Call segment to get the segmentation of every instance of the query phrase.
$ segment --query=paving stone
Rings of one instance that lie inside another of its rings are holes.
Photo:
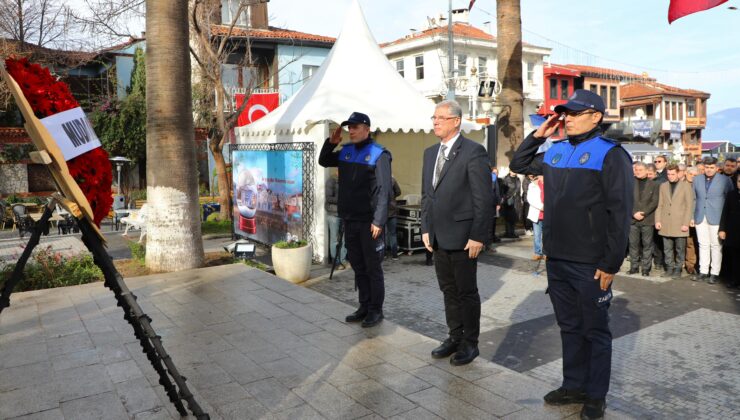
[[[61,405],[61,409],[64,414],[65,418],[79,420],[98,419],[102,420],[129,419],[122,404],[115,392],[106,392],[97,395],[93,395],[64,402]]]
[[[200,388],[200,394],[213,406],[219,406],[238,401],[246,398],[250,398],[251,396],[243,386],[235,382],[229,382],[231,383],[222,384],[209,388]]]
[[[307,382],[325,381],[341,389],[346,385],[349,384],[362,381],[367,379],[367,377],[356,370],[344,364],[336,363],[331,363],[319,368],[315,368],[313,373],[307,378]]]
[[[274,377],[279,380],[290,389],[299,386],[307,379],[313,375],[312,371],[306,368],[291,358],[285,358],[279,360],[265,363],[261,366]]]
[[[0,418],[5,419],[43,411],[59,407],[59,399],[57,394],[55,385],[53,384],[46,384],[36,385],[24,388],[19,388],[6,392],[0,393]]]
[[[309,405],[304,403],[302,405],[272,414],[272,417],[276,420],[293,420],[297,419],[306,420],[323,420],[326,418],[323,416]]]
[[[197,363],[188,364],[180,368],[180,371],[182,375],[187,377],[189,382],[195,386],[201,388],[207,388],[226,383],[232,382],[232,377],[215,363],[211,362],[195,362]]]
[[[0,371],[0,393],[11,391],[17,389],[48,383],[53,380],[53,376],[50,362],[40,362],[6,369]]]
[[[26,415],[13,418],[12,420],[65,420],[64,416],[60,408],[56,408],[54,409],[48,410]]]
[[[241,400],[220,406],[217,410],[224,420],[259,419],[264,417],[268,411],[266,408],[253,398],[246,398]]]
[[[394,416],[389,419],[393,420],[429,420],[440,419],[440,417],[436,415],[421,407],[417,407],[404,413],[399,414]]]
[[[273,412],[280,412],[303,405],[306,403],[287,387],[274,378],[269,378],[250,383],[244,386],[249,395],[255,398],[263,405]]]
[[[239,351],[232,350],[230,351],[211,354],[210,358],[232,378],[240,384],[245,384],[270,377],[268,372]]]
[[[307,402],[324,416],[331,419],[352,419],[361,417],[372,413],[368,409],[357,403],[351,398],[338,390],[330,384],[323,382],[303,386],[293,389],[296,394]]]
[[[40,342],[38,343],[30,343],[17,346],[6,345],[4,346],[0,346],[0,369],[5,369],[35,363],[43,362],[48,360],[47,346],[46,342]]]
[[[138,378],[115,384],[115,389],[120,400],[129,416],[131,416],[141,412],[150,411],[163,406],[165,404],[170,404],[169,400],[162,402],[144,377]]]
[[[489,417],[490,415],[483,411],[457,398],[453,397],[437,388],[433,387],[405,396],[410,400],[425,409],[443,418],[466,419],[480,419]]]
[[[101,363],[96,365],[84,366],[56,372],[55,377],[55,382],[59,396],[61,402],[88,397],[113,390],[113,384],[110,379],[105,368]]]
[[[125,361],[117,362],[112,364],[106,365],[106,369],[110,378],[113,383],[117,383],[124,382],[139,378],[143,378],[144,375],[133,360],[127,360]]]
[[[358,371],[368,376],[401,395],[407,395],[431,387],[432,385],[410,374],[391,364],[386,363],[363,368]]]
[[[397,394],[390,389],[371,379],[351,384],[341,387],[342,391],[364,406],[385,418],[408,411],[415,408],[415,404]]]

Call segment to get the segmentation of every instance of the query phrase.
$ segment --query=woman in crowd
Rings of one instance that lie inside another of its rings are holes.
[[[533,260],[543,260],[545,257],[542,246],[542,227],[544,216],[544,191],[543,176],[537,176],[529,175],[528,177],[530,180],[526,193],[526,199],[529,205],[529,209],[526,218],[532,222],[534,241],[534,253]]]

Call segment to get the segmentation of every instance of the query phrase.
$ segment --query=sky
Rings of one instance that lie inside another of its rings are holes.
[[[669,0],[622,0],[618,2],[599,0],[521,0],[524,41],[553,49],[552,62],[592,65],[613,68],[640,74],[644,72],[666,84],[705,91],[712,95],[708,102],[709,113],[740,106],[740,47],[733,43],[740,40],[740,11],[729,10],[728,6],[740,7],[740,0],[732,0],[714,9],[685,17],[669,25],[667,19]],[[428,16],[435,16],[447,10],[449,0],[359,0],[373,34],[378,42],[390,41],[409,34],[412,28],[421,29]],[[348,7],[352,0],[270,0],[268,7],[271,25],[327,36],[338,36]],[[490,25],[495,33],[495,0],[476,0],[469,19],[473,25],[485,29]],[[470,0],[452,0],[453,8],[466,8]]]

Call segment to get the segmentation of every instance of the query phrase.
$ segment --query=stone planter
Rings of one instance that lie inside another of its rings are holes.
[[[312,260],[312,248],[309,244],[302,247],[285,249],[272,246],[271,251],[273,267],[277,276],[293,283],[300,283],[309,279]]]

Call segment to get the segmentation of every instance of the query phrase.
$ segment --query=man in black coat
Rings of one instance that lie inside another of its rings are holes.
[[[634,274],[638,272],[641,264],[642,276],[649,276],[654,253],[655,213],[659,203],[659,192],[660,184],[654,180],[648,178],[645,164],[641,162],[636,162],[633,167],[635,180],[634,195],[634,203],[632,211],[632,218],[629,235],[630,269],[627,274]]]
[[[502,204],[502,215],[504,218],[506,228],[504,238],[514,239],[519,238],[515,231],[516,224],[518,220],[522,202],[521,187],[521,183],[516,173],[510,171],[507,175],[503,177],[501,182]]]
[[[434,263],[439,285],[444,297],[446,319],[449,330],[449,338],[431,352],[433,358],[443,358],[454,354],[449,363],[456,366],[468,364],[479,355],[478,340],[480,329],[480,298],[477,286],[477,258],[488,240],[493,207],[492,185],[487,153],[482,146],[462,136],[460,129],[462,118],[462,110],[456,101],[444,101],[436,105],[433,121],[435,135],[440,138],[441,143],[430,147],[424,151],[422,178],[422,213],[421,222],[422,240],[427,250],[434,252]]]

